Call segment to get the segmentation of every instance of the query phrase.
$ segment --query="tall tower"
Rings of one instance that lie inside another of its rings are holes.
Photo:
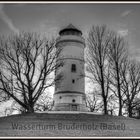
[[[85,42],[83,37],[82,36],[82,32],[76,28],[71,24],[65,28],[60,31],[59,34],[60,35],[57,40],[56,47],[56,48],[61,47],[62,49],[61,55],[60,56],[59,61],[63,60],[64,61],[64,65],[63,66],[60,70],[56,70],[55,75],[56,73],[56,77],[58,74],[62,74],[62,80],[55,85],[54,101],[54,105],[53,110],[58,111],[87,111],[85,97],[85,83],[84,72],[85,74],[84,67],[84,54]]]

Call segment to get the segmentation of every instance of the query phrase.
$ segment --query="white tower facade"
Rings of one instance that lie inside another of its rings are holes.
[[[82,36],[82,32],[76,28],[71,24],[59,32],[59,36],[60,35],[57,40],[56,47],[56,48],[61,47],[62,49],[61,54],[58,61],[62,61],[62,59],[64,63],[63,67],[55,72],[55,73],[57,77],[60,73],[62,76],[62,80],[59,82],[55,84],[54,103],[54,105],[53,110],[58,111],[87,111],[86,105],[85,88],[85,81],[84,74],[85,76],[84,65],[84,54],[85,42],[83,37]]]

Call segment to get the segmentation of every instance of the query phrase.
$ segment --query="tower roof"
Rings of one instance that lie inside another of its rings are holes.
[[[74,31],[75,31],[80,33],[82,36],[82,32],[73,25],[71,24],[69,24],[69,25],[64,28],[65,29],[60,30],[59,34],[61,35],[63,33],[67,31],[71,31],[69,30]]]
[[[77,29],[74,25],[70,24],[64,29]]]

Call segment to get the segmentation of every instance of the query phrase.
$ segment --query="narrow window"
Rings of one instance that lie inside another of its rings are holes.
[[[76,72],[76,65],[74,64],[72,64],[71,68],[71,72]]]
[[[72,83],[75,83],[75,81],[76,80],[72,79]]]

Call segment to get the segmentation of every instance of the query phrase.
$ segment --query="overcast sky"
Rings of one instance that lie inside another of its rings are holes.
[[[82,30],[84,34],[90,29],[91,25],[97,25],[106,24],[110,28],[116,31],[125,37],[130,44],[129,48],[132,56],[136,57],[138,60],[140,57],[140,45],[139,47],[140,41],[140,3],[132,4],[125,3],[119,4],[105,4],[89,3],[91,4],[85,3],[81,4],[81,3],[74,4],[66,3],[58,3],[60,4],[53,3],[49,4],[45,3],[35,4],[36,3],[28,4],[17,3],[13,4],[4,4],[0,3],[0,34],[8,34],[12,32],[18,33],[20,31],[32,31],[56,35],[60,29],[67,25],[67,24],[71,23]]]

